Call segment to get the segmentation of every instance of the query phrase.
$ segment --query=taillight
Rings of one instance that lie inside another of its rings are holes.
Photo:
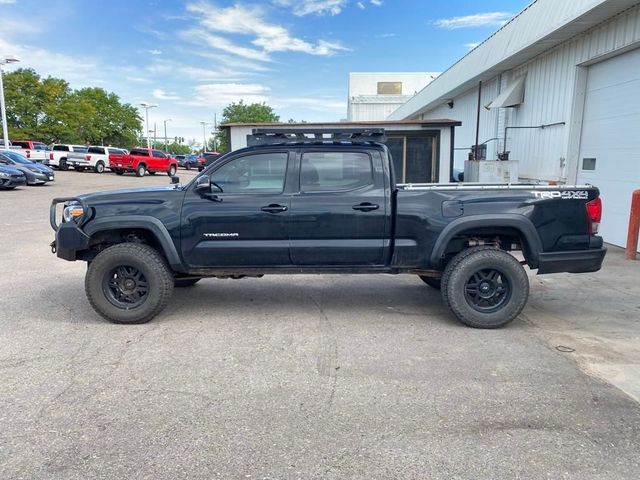
[[[52,160],[53,160],[54,156],[52,151],[49,155],[49,159]]]
[[[599,227],[601,221],[602,213],[602,203],[600,197],[597,198],[586,203],[586,208],[587,214],[589,221],[589,234],[594,235],[598,233]]]
[[[91,158],[91,155],[86,155],[86,159],[88,162]]]
[[[26,153],[26,157],[29,158],[30,158],[30,150],[27,150]]]

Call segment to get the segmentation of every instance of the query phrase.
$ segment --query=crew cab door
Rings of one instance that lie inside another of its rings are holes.
[[[291,257],[294,265],[341,266],[374,266],[383,264],[390,234],[389,190],[386,185],[382,158],[379,152],[374,150],[341,150],[334,148],[301,151],[299,155],[299,192],[292,196],[291,203],[290,226]]]
[[[224,160],[209,175],[211,186],[207,191],[197,191],[195,185],[191,186],[185,197],[182,215],[182,235],[181,246],[184,261],[191,267],[278,266],[290,265],[289,246],[287,230],[291,195],[285,192],[285,180],[289,158],[288,150],[279,151],[271,150],[267,152],[249,153]]]

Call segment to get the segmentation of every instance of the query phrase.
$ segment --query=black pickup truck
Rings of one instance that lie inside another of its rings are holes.
[[[593,272],[600,269],[605,255],[602,238],[596,235],[602,212],[598,189],[589,185],[571,186],[452,184],[396,184],[389,149],[372,132],[361,132],[324,139],[256,132],[249,147],[222,156],[185,186],[174,177],[169,186],[96,193],[52,200],[50,222],[57,235],[51,249],[66,261],[85,260],[88,264],[84,288],[91,304],[101,316],[115,323],[145,323],[160,313],[170,300],[174,287],[188,287],[205,277],[234,278],[286,273],[415,274],[431,287],[440,288],[444,302],[458,319],[471,327],[494,328],[507,324],[521,312],[530,293],[525,265],[541,274],[560,272]],[[65,204],[60,225],[56,205]]]

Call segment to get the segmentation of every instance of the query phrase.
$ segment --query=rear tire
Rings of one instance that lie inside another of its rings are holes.
[[[69,167],[66,161],[66,158],[61,158],[59,161],[59,169],[62,171],[66,171],[70,168]]]
[[[190,162],[189,164],[188,162],[185,166],[187,170],[190,170],[191,168]]]
[[[95,172],[99,174],[103,173],[105,169],[105,166],[103,162],[102,161],[98,161],[100,162],[97,162],[95,168]]]
[[[168,176],[173,177],[175,174],[177,169],[176,169],[175,165],[170,165],[168,172]]]
[[[139,165],[136,170],[136,176],[139,177],[144,177],[144,176],[146,172],[146,166],[144,165]]]
[[[419,276],[420,279],[426,284],[435,289],[440,290],[441,288],[441,279],[442,278],[438,277]]]
[[[194,285],[201,280],[200,278],[190,279],[181,279],[178,278],[174,279],[174,287],[179,288],[190,287]]]
[[[165,308],[174,292],[173,276],[163,257],[154,249],[147,245],[135,243],[122,243],[110,247],[99,253],[89,265],[85,279],[85,292],[90,303],[96,312],[112,323],[127,324],[147,323]]]
[[[529,295],[529,283],[527,275],[521,264],[510,253],[491,247],[476,247],[462,251],[451,260],[445,269],[442,279],[442,296],[445,303],[460,321],[469,327],[490,329],[502,327],[516,318],[525,306]]]

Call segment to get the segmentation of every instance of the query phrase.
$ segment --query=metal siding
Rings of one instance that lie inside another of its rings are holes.
[[[508,130],[507,148],[511,153],[510,159],[519,161],[520,177],[525,179],[564,180],[576,172],[565,172],[561,167],[563,161],[567,163],[571,115],[575,95],[576,74],[579,65],[596,60],[601,57],[624,51],[640,41],[640,6],[636,6],[583,34],[579,35],[503,75],[511,79],[526,74],[525,99],[523,104],[504,113],[505,123],[510,126],[531,126],[565,121],[566,125],[537,130]],[[450,110],[446,104],[431,110],[421,116],[426,119],[444,116],[462,121],[462,126],[456,130],[456,147],[465,147],[473,144],[475,132],[475,109],[478,91],[474,88],[454,98],[455,108]],[[481,120],[481,141],[495,136],[502,137],[504,133],[503,127],[497,128],[494,114],[482,109]],[[497,96],[497,76],[488,85],[483,96],[483,106]],[[467,153],[456,150],[456,165]],[[496,158],[489,156],[496,149],[488,148],[488,158]],[[561,8],[555,14],[564,15]],[[544,17],[534,21],[545,22]],[[492,91],[493,97],[487,96]]]

